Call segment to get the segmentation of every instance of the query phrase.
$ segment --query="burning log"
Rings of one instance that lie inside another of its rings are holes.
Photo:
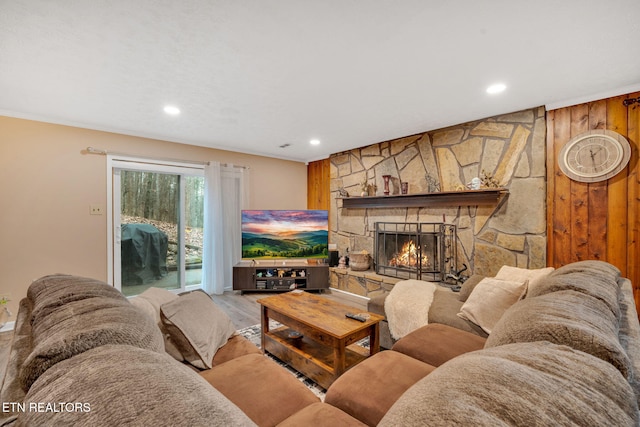
[[[424,255],[421,258],[419,247],[411,240],[404,244],[400,252],[394,255],[389,261],[389,265],[394,267],[417,268],[420,264],[424,267],[429,265],[429,260],[428,256]]]

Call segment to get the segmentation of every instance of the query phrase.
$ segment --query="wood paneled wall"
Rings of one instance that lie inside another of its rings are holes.
[[[548,265],[557,267],[580,260],[599,259],[615,265],[633,282],[636,306],[640,308],[640,235],[640,216],[638,205],[640,195],[639,154],[638,148],[640,141],[640,105],[636,103],[629,106],[623,104],[623,99],[639,97],[640,93],[636,93],[554,110],[547,112],[547,216],[548,220],[547,247]],[[610,180],[597,183],[582,183],[570,180],[559,169],[557,160],[560,150],[571,138],[586,131],[599,129],[615,131],[628,139],[632,148],[631,159],[627,168]]]
[[[307,209],[316,209],[329,210],[330,202],[330,162],[328,158],[320,161],[310,162],[307,167]]]

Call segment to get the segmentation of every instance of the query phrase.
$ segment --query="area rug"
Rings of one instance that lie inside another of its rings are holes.
[[[304,375],[269,353],[266,353],[266,355],[284,368],[300,381],[324,402],[326,390]],[[261,347],[261,324],[257,324],[238,330],[238,333],[242,335],[259,348]],[[368,337],[358,342],[358,344],[366,348],[369,348],[369,340]],[[277,322],[270,320],[269,326],[271,330],[283,326]]]

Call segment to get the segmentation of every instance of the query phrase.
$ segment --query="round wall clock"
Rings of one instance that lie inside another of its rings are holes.
[[[614,176],[624,169],[630,160],[631,152],[630,145],[626,138],[616,132],[605,130],[592,130],[572,138],[561,150],[558,161],[560,168],[565,175],[574,180],[582,182],[596,182],[605,180]]]

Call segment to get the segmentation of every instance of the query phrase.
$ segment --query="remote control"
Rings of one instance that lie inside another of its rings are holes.
[[[362,322],[366,322],[364,321],[368,320],[363,317],[352,313],[347,313],[344,315],[348,318],[349,318]]]

